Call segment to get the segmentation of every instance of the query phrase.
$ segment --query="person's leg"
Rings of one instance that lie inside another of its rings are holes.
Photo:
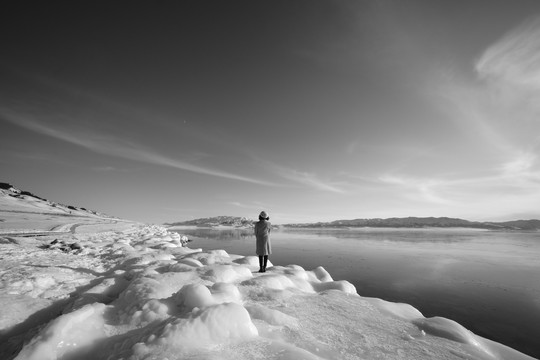
[[[260,267],[259,272],[263,272],[264,268],[263,267],[263,256],[259,256],[259,265]]]
[[[268,255],[264,255],[264,261],[263,268],[263,272],[267,271],[266,270],[268,258]]]

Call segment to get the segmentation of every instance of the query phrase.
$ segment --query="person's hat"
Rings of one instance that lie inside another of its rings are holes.
[[[259,215],[259,217],[266,219],[269,218],[268,214],[264,211],[262,211]]]

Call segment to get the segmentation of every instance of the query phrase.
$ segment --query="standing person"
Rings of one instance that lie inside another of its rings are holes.
[[[259,215],[259,221],[255,225],[254,231],[256,238],[256,253],[259,258],[259,263],[260,267],[259,272],[265,272],[269,255],[271,254],[271,245],[270,241],[269,234],[271,230],[271,225],[268,214],[263,210]]]

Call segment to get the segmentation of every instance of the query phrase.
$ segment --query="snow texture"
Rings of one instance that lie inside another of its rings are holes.
[[[0,235],[1,278],[0,299],[0,358],[23,360],[78,360],[225,359],[531,359],[526,355],[478,336],[451,320],[438,317],[426,318],[412,306],[359,296],[352,284],[344,280],[335,280],[322,266],[308,271],[297,265],[268,265],[267,273],[258,273],[258,259],[254,256],[243,257],[222,251],[206,251],[186,247],[187,239],[158,226],[122,223],[106,220],[84,221],[69,225],[75,231],[59,234],[42,233],[42,236]],[[74,248],[54,244],[75,244]]]

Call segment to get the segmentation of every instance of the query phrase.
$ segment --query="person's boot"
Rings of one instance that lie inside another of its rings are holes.
[[[264,257],[264,261],[262,269],[262,272],[266,272],[267,263],[268,259],[268,255],[265,255]]]
[[[263,263],[263,256],[259,256],[259,267],[260,265],[259,273],[260,273],[264,272]]]

